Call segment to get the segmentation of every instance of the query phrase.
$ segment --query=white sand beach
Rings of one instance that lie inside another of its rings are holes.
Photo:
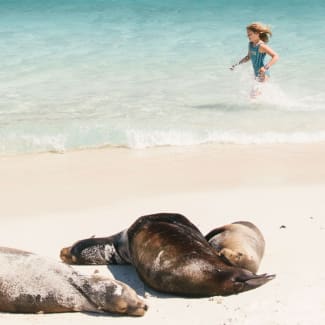
[[[257,289],[234,296],[192,299],[163,295],[142,284],[132,266],[77,266],[78,271],[87,273],[99,270],[129,284],[147,301],[149,308],[145,316],[139,318],[109,315],[101,316],[82,313],[43,315],[24,315],[0,313],[0,323],[8,325],[41,324],[126,324],[263,324],[325,324],[325,283],[323,251],[325,244],[325,143],[306,145],[214,145],[183,147],[166,147],[142,150],[132,150],[116,148],[69,152],[64,154],[46,154],[0,157],[0,216],[1,220],[0,237],[0,246],[8,246],[32,251],[59,261],[59,249],[80,239],[92,236],[107,236],[128,227],[140,215],[161,212],[176,212],[184,214],[205,233],[218,226],[240,220],[248,220],[256,224],[264,234],[266,242],[266,251],[258,273],[275,273],[277,277],[272,281]]]

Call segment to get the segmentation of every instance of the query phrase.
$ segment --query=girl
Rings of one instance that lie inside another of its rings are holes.
[[[254,70],[255,78],[258,82],[263,82],[267,81],[270,75],[268,69],[274,64],[278,61],[279,57],[277,53],[265,44],[269,41],[269,38],[272,34],[270,28],[260,23],[252,23],[246,27],[249,43],[248,54],[236,64],[233,65],[230,69],[232,70],[238,65],[246,62],[251,60],[252,64]],[[266,53],[272,58],[267,64],[265,61]],[[252,94],[253,98],[258,94]]]

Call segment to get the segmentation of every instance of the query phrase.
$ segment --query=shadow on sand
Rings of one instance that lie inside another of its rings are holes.
[[[108,265],[107,267],[114,277],[117,280],[125,283],[134,289],[139,296],[146,297],[169,298],[175,298],[175,295],[168,294],[159,292],[151,288],[144,283],[140,278],[135,268],[131,265]]]

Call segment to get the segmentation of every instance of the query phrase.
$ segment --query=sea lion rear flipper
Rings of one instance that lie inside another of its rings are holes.
[[[254,288],[255,288],[264,284],[274,279],[277,276],[274,274],[270,274],[272,275],[267,274],[263,274],[255,277],[244,282],[248,285]]]
[[[235,279],[235,284],[237,293],[246,291],[251,290],[263,285],[272,280],[277,276],[274,274],[270,274],[272,275],[266,274],[256,275],[250,274],[252,275],[246,275],[242,277],[241,276]]]

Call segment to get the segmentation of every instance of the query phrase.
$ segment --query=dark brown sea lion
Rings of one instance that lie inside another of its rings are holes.
[[[79,264],[111,264],[130,263],[134,265],[139,275],[146,284],[159,291],[185,296],[197,296],[230,295],[257,288],[276,277],[268,274],[256,275],[247,270],[229,265],[223,260],[194,225],[182,215],[169,213],[161,213],[140,217],[127,230],[106,238],[92,238],[79,241],[72,246],[61,249],[61,257],[64,262]]]
[[[259,266],[264,254],[265,246],[265,241],[261,232],[253,223],[246,221],[239,221],[214,229],[205,236],[208,242],[216,249],[220,256],[226,259],[231,265],[247,269],[254,273],[258,271]]]
[[[0,247],[0,312],[27,313],[53,313],[79,311],[80,312],[93,312],[100,313],[107,312],[139,316],[143,316],[148,307],[137,295],[133,289],[123,283],[107,277],[97,275],[85,276],[78,273],[69,266],[62,263],[55,262],[31,253],[11,248]]]

